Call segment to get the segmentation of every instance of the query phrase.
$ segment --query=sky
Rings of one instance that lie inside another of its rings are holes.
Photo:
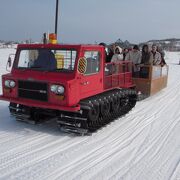
[[[149,40],[155,39],[176,38],[180,38],[180,23],[178,23],[180,18],[180,0],[123,0],[59,0],[59,9],[58,32],[58,41],[64,43],[96,43],[103,42],[110,43],[115,41],[118,39],[127,40],[133,43],[145,42]],[[0,0],[0,40],[6,40],[23,41],[27,39],[30,39],[34,41],[41,41],[43,32],[54,32],[55,10],[56,0]]]

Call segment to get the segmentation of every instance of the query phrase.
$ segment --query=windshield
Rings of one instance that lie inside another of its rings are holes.
[[[20,51],[19,54],[17,62],[17,68],[30,69],[40,70],[51,71],[73,71],[74,69],[75,61],[77,53],[78,52],[74,50],[70,50],[48,49],[24,49]]]

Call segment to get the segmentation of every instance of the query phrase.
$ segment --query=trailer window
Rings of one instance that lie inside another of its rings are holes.
[[[85,74],[88,75],[98,73],[100,69],[100,53],[97,51],[86,51],[84,55],[87,61],[87,66]]]

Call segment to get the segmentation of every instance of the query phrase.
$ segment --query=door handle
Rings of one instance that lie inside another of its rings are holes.
[[[86,81],[79,84],[83,85],[88,85],[89,83],[89,81]]]

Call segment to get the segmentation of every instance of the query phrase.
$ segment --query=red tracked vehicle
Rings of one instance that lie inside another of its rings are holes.
[[[106,55],[104,46],[94,45],[69,45],[47,44],[37,44],[27,45],[19,45],[15,57],[12,69],[10,73],[2,76],[3,93],[0,97],[1,100],[5,100],[10,102],[9,108],[11,113],[19,120],[27,121],[36,123],[40,120],[47,118],[56,118],[59,126],[65,131],[83,134],[97,130],[106,124],[130,111],[136,105],[137,96],[132,79],[132,63],[127,61],[115,64],[113,63],[106,63]],[[9,64],[11,61],[9,58]]]

